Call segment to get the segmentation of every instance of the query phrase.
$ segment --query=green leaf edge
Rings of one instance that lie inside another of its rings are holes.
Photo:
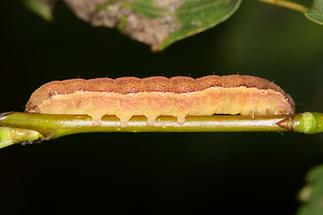
[[[323,13],[323,4],[323,0],[313,0],[312,6],[310,7],[308,11],[304,13],[305,17],[317,24],[322,25],[323,25],[323,14],[322,15],[318,15],[318,14]],[[322,4],[322,6],[318,6],[317,4]],[[317,7],[322,7],[321,9],[317,9]],[[322,1],[321,3],[318,3],[318,1]],[[319,17],[319,19],[316,18]]]
[[[309,171],[306,175],[306,182],[307,184],[300,190],[299,195],[298,194],[300,200],[304,202],[301,206],[297,211],[296,215],[321,215],[323,212],[323,207],[318,207],[323,198],[323,195],[319,194],[321,193],[323,194],[322,190],[323,186],[323,164],[314,167],[309,170]]]
[[[41,0],[22,0],[22,1],[24,5],[27,9],[43,18],[44,20],[48,21],[52,21],[53,19],[52,10],[51,8],[45,1]]]
[[[228,19],[237,11],[240,6],[242,2],[242,0],[238,0],[237,4],[235,6],[227,15],[222,17],[222,19],[220,19],[216,22],[209,25],[202,29],[197,29],[199,30],[190,33],[186,35],[180,36],[174,39],[170,40],[171,39],[166,39],[160,44],[159,49],[160,51],[163,50],[169,46],[177,41],[178,41],[204,31],[211,28],[216,26],[220,24]]]
[[[311,21],[317,24],[322,25],[323,25],[323,19],[322,21],[320,20],[314,19],[316,18],[311,17],[311,13],[306,12],[305,14],[304,12],[305,17]]]

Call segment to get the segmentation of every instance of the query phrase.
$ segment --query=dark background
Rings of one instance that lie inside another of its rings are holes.
[[[41,212],[45,214],[60,214],[66,212],[111,213],[129,211],[133,213],[164,214],[174,213],[181,214],[294,214],[298,206],[297,193],[304,183],[304,175],[312,167],[323,162],[323,135],[313,135],[269,133],[146,133],[140,134],[104,133],[75,135],[40,144],[24,146],[14,145],[0,151],[0,183],[1,213],[7,209],[13,214]],[[244,1],[237,13],[226,22],[210,30],[179,42],[159,53],[152,53],[149,48],[122,35],[116,30],[92,27],[78,19],[63,3],[57,5],[54,22],[48,23],[23,8],[19,1],[4,0],[0,4],[0,90],[1,94],[0,111],[22,111],[31,93],[42,84],[55,79],[105,77],[166,75],[188,75],[195,77],[211,74],[230,74],[235,73],[256,75],[275,81],[294,97],[298,111],[323,111],[323,27],[310,22],[298,13],[252,1]]]

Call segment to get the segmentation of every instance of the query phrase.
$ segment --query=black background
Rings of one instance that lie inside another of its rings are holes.
[[[1,211],[11,211],[3,214],[21,214],[39,212],[50,214],[74,213],[79,212],[117,214],[126,211],[133,213],[164,214],[174,213],[181,214],[294,214],[298,206],[297,193],[304,183],[304,175],[312,167],[323,162],[322,135],[314,135],[267,133],[145,133],[140,134],[124,133],[74,135],[40,144],[24,146],[16,145],[0,150],[0,185]],[[245,1],[238,12],[226,22],[208,31],[179,42],[159,53],[152,53],[146,46],[129,39],[115,30],[93,27],[76,18],[63,3],[59,3],[55,11],[55,21],[48,23],[23,8],[20,2],[6,0],[0,2],[0,80],[0,111],[22,111],[31,93],[42,84],[55,79],[133,76],[143,77],[154,75],[188,75],[195,77],[211,74],[230,74],[235,73],[257,75],[275,81],[294,97],[298,111],[323,111],[323,42],[323,27],[304,19],[301,14],[252,1]]]

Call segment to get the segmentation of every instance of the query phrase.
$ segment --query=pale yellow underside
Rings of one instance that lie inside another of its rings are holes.
[[[186,115],[199,116],[203,115],[207,116],[215,114],[228,114],[233,115],[237,114],[246,115],[266,115],[289,114],[293,112],[292,108],[285,97],[279,92],[272,90],[260,90],[256,88],[238,87],[232,88],[213,87],[200,91],[185,93],[159,92],[143,92],[124,94],[117,93],[95,92],[77,91],[70,94],[61,94],[52,96],[41,103],[33,112],[52,114],[86,114],[92,117],[93,122],[99,122],[104,115],[114,115],[120,118],[122,125],[126,125],[128,121],[132,116],[139,115],[143,115],[147,117],[149,123],[153,123],[158,116],[176,116],[179,122],[184,122]]]

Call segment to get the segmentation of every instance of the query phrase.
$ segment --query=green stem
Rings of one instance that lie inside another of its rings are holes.
[[[323,114],[319,113],[305,113],[287,116],[286,115],[278,116],[258,116],[254,118],[250,116],[230,115],[196,116],[188,116],[183,124],[179,124],[175,117],[160,117],[155,121],[154,125],[148,125],[145,117],[137,116],[132,118],[126,127],[121,127],[119,118],[108,116],[103,117],[100,125],[94,123],[89,116],[83,115],[67,115],[39,114],[12,112],[0,115],[0,144],[0,148],[22,141],[33,141],[38,139],[47,140],[56,138],[71,134],[95,132],[277,132],[294,131],[308,134],[313,133],[318,133],[323,132]],[[13,138],[17,136],[17,132],[19,132],[19,138]]]
[[[90,132],[217,132],[258,131],[282,131],[287,129],[276,124],[286,118],[286,116],[268,116],[258,117],[255,119],[250,116],[230,115],[198,116],[187,116],[185,122],[181,124],[177,122],[176,118],[164,116],[157,119],[153,125],[148,125],[146,117],[136,116],[131,119],[126,127],[120,127],[120,121],[117,117],[109,116],[103,117],[100,125],[94,124],[90,117],[83,115],[65,115],[43,114],[22,113],[16,112],[11,112],[0,117],[0,125],[10,127],[24,128],[38,131],[47,137],[54,138],[70,134]]]
[[[300,114],[295,116],[294,120],[293,127],[292,129],[296,132],[299,132],[307,134],[322,133],[323,131],[323,114],[321,113],[315,113],[305,112],[307,113]]]
[[[293,10],[298,12],[305,13],[307,12],[308,8],[303,5],[302,5],[298,3],[293,2],[285,0],[260,0],[258,1],[262,2],[278,6]]]
[[[34,141],[41,140],[43,139],[43,135],[36,131],[27,129],[16,128],[4,127],[0,127],[0,149],[16,143],[33,143]]]

